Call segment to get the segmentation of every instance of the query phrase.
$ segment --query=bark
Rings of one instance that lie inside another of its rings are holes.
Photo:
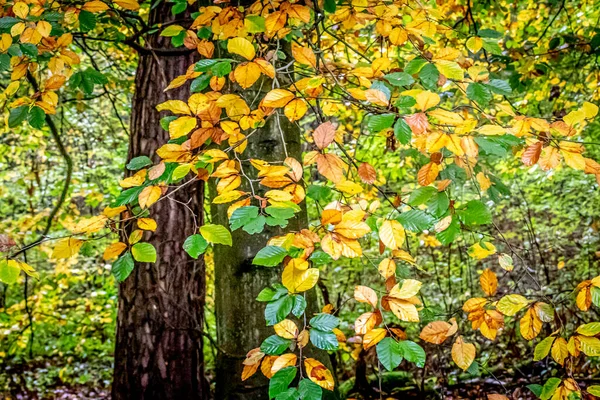
[[[114,376],[112,395],[113,400],[160,399],[203,399],[209,397],[204,377],[202,333],[205,292],[204,261],[191,259],[181,247],[187,236],[197,233],[194,228],[202,224],[204,189],[202,183],[198,182],[174,193],[172,199],[187,203],[188,207],[169,199],[164,199],[151,207],[149,216],[156,220],[158,228],[155,232],[145,232],[143,240],[154,245],[157,250],[157,263],[137,263],[131,275],[120,287]],[[129,159],[145,154],[158,162],[155,151],[169,140],[169,135],[159,125],[160,116],[154,107],[167,99],[185,99],[190,96],[188,86],[165,93],[163,89],[176,76],[184,74],[195,59],[193,54],[163,52],[140,53],[135,83],[136,87],[132,109]],[[170,10],[172,5],[162,1],[149,14],[149,24],[165,23],[174,18]],[[169,40],[154,33],[144,44],[146,48],[162,49],[170,47]]]
[[[274,333],[273,326],[267,326],[264,317],[265,303],[256,302],[256,298],[260,291],[271,284],[281,282],[282,267],[268,268],[255,266],[251,262],[259,250],[265,247],[269,238],[289,232],[298,231],[307,227],[307,217],[304,203],[301,203],[303,210],[292,220],[286,228],[273,228],[266,225],[263,233],[250,235],[240,229],[232,232],[233,246],[229,247],[220,245],[215,247],[215,304],[217,320],[217,340],[221,351],[217,356],[216,377],[216,398],[220,400],[255,400],[268,399],[268,381],[259,370],[252,378],[242,382],[241,377],[245,355],[249,350],[260,346],[263,340]],[[268,119],[266,125],[248,139],[248,145],[241,158],[247,160],[256,158],[270,162],[282,162],[288,155],[301,161],[300,131],[297,125],[292,123],[281,113],[280,117],[274,116]],[[251,104],[254,98],[262,99],[271,86],[271,80],[266,80],[261,83],[257,82],[251,89],[243,91],[236,90],[252,108],[257,106]],[[214,223],[228,226],[227,205],[212,205],[211,212]],[[318,350],[314,351],[311,344],[304,350],[304,356],[315,357],[331,369],[331,363],[326,352]],[[316,293],[314,289],[306,293],[308,305],[306,312],[309,319],[313,312],[318,312]],[[243,161],[244,172],[253,179],[255,170],[247,161]],[[333,398],[332,393],[324,390],[325,398]],[[211,197],[216,196],[214,183],[211,187]],[[242,190],[249,191],[249,187],[245,181]],[[262,93],[257,93],[258,87],[262,87]],[[254,188],[259,190],[259,186],[255,181]]]

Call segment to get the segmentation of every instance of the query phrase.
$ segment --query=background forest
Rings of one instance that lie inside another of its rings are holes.
[[[316,133],[324,115],[335,124],[335,142],[352,144],[334,151],[370,167],[357,173],[356,184],[341,189],[318,167],[299,168],[306,196],[307,226],[317,230],[333,203],[356,204],[397,218],[406,231],[406,251],[388,257],[381,234],[361,237],[362,257],[339,258],[319,247],[310,257],[311,265],[321,272],[310,293],[304,323],[315,313],[334,315],[340,320],[333,331],[337,349],[324,346],[339,398],[537,398],[548,399],[595,398],[600,389],[584,390],[600,383],[599,346],[582,357],[555,347],[559,337],[566,342],[579,326],[588,326],[590,338],[600,334],[600,290],[593,283],[600,271],[600,168],[590,162],[577,169],[566,160],[547,169],[534,156],[525,154],[532,142],[519,135],[487,136],[477,141],[480,157],[477,167],[453,164],[423,183],[422,166],[436,164],[428,152],[414,144],[417,126],[387,126],[382,107],[398,100],[392,111],[405,115],[415,103],[410,92],[399,97],[393,91],[414,85],[439,94],[447,110],[469,107],[513,121],[526,115],[552,122],[599,102],[600,2],[592,0],[386,2],[407,25],[420,7],[453,33],[437,31],[435,40],[413,32],[403,41],[394,37],[392,17],[377,10],[378,2],[325,0],[324,4],[300,1],[315,15],[327,15],[327,25],[291,29],[294,44],[319,37],[316,66],[312,71],[310,55],[290,55],[289,43],[276,48],[286,58],[275,70],[284,87],[305,77],[311,90],[328,84],[316,80],[321,62],[346,68],[333,85],[341,89],[353,82],[350,69],[373,68],[382,57],[393,61],[380,76],[361,77],[356,91],[376,90],[387,97],[383,105],[347,88],[337,101],[334,94],[322,95],[324,103],[307,99],[309,111],[289,120],[288,109],[274,120],[282,132],[300,132],[301,143],[287,141],[291,154],[323,151]],[[147,115],[144,110],[173,99],[186,100],[191,93],[218,92],[229,72],[210,80],[198,78],[168,93],[162,91],[197,60],[228,59],[245,52],[217,43],[216,53],[201,48],[200,41],[217,40],[214,25],[220,14],[192,1],[62,1],[26,0],[29,16],[15,9],[15,1],[0,1],[0,35],[0,71],[0,105],[3,111],[0,148],[0,394],[6,399],[110,399],[114,372],[136,369],[159,351],[151,345],[145,350],[119,334],[121,349],[117,344],[117,315],[123,312],[125,324],[153,327],[162,314],[136,310],[151,298],[126,297],[145,285],[150,294],[160,282],[180,293],[169,312],[195,315],[197,344],[173,350],[183,359],[202,358],[202,398],[274,398],[261,371],[242,383],[245,354],[273,332],[273,323],[265,324],[265,300],[277,299],[260,289],[279,281],[282,269],[268,276],[256,267],[256,281],[215,274],[224,265],[243,265],[241,247],[263,248],[270,236],[242,221],[233,235],[233,248],[196,242],[182,251],[183,230],[219,224],[235,229],[222,204],[212,202],[221,189],[214,183],[186,186],[173,201],[158,203],[165,208],[184,210],[166,217],[157,229],[108,224],[76,245],[69,242],[80,223],[103,214],[131,186],[123,182],[158,160],[153,152],[168,141],[171,120]],[[16,79],[18,65],[41,45],[25,40],[13,31],[18,19],[39,25],[48,16],[53,34],[68,19],[72,37],[63,56],[78,62],[67,68],[65,84],[57,86],[54,110],[18,116],[16,99],[40,94],[38,71],[29,64]],[[387,339],[416,342],[428,356],[382,362],[383,346],[365,346],[360,320],[399,279],[422,281],[418,323],[386,319]],[[179,269],[145,280],[139,258],[132,273],[106,246],[138,234],[154,244],[164,265],[186,265],[204,271],[178,287]],[[458,48],[470,57],[459,62],[462,69],[484,64],[493,80],[504,82],[493,91],[481,85],[465,94],[446,85],[447,72],[432,57],[441,48]],[[499,331],[485,334],[468,320],[465,302],[471,298],[493,297],[494,302],[514,292],[528,298],[505,316]],[[549,301],[554,314],[526,341],[521,319],[527,300]],[[577,127],[582,133],[571,141],[585,144],[585,158],[600,161],[600,123],[591,117]],[[458,321],[462,341],[476,345],[476,357],[459,365],[448,329]],[[451,239],[440,237],[446,209],[458,207],[464,214]],[[268,138],[249,145],[245,159],[268,158],[277,139]],[[113,398],[188,398],[138,394],[132,375],[117,372],[115,380],[134,391]],[[399,49],[410,41],[430,64],[418,66]],[[449,336],[427,336],[424,328],[442,320]],[[204,28],[195,27],[196,42],[190,45],[187,27],[208,13]],[[269,36],[262,20],[250,19],[256,37]],[[7,262],[14,259],[34,269],[14,274]],[[393,258],[396,265],[393,283],[380,264]],[[261,92],[252,83],[246,88],[239,74],[235,78],[249,97]],[[355,287],[377,288],[374,305],[369,294],[355,293]],[[363,222],[375,233],[382,226],[372,215]],[[302,226],[302,217],[285,228],[290,215],[285,214],[281,230]],[[179,253],[169,253],[167,242],[179,240]],[[51,9],[58,15],[35,14],[36,7]],[[451,143],[437,153],[452,159]],[[231,382],[231,392],[219,388],[219,379]],[[135,206],[120,202],[130,208],[120,217],[127,222]],[[534,127],[541,142],[554,140]],[[393,214],[399,206],[414,213]],[[296,74],[285,69],[296,61]]]

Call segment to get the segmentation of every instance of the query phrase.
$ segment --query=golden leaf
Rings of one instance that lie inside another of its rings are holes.
[[[384,245],[392,250],[396,250],[402,246],[405,240],[405,232],[403,227],[398,221],[394,220],[387,220],[382,223],[379,229],[379,237],[381,241]]]
[[[368,303],[373,307],[377,307],[378,299],[376,292],[372,288],[365,286],[356,286],[354,292],[354,298],[359,302]]]
[[[103,259],[105,260],[109,260],[118,257],[127,247],[126,243],[118,242],[110,245],[106,248],[103,254]]]
[[[141,208],[144,209],[149,207],[156,202],[161,197],[162,191],[159,186],[147,186],[142,190],[138,196],[138,201]]]
[[[228,40],[227,48],[228,52],[239,55],[250,61],[254,59],[255,55],[255,51],[254,47],[250,41],[244,38],[240,37],[236,37]]]
[[[453,360],[462,370],[466,371],[470,366],[475,358],[476,353],[476,349],[474,345],[464,342],[462,336],[459,336],[456,340],[452,347],[452,352],[451,352]]]
[[[366,333],[363,337],[362,343],[365,350],[367,350],[372,347],[385,338],[387,333],[386,329],[382,328],[375,328]]]
[[[484,293],[488,296],[494,296],[497,290],[498,281],[497,277],[495,273],[489,269],[485,269],[480,277],[480,284]]]

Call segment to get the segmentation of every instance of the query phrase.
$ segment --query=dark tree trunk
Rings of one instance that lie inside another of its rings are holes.
[[[181,247],[187,237],[195,233],[196,225],[202,225],[204,189],[201,181],[174,193],[171,199],[165,199],[150,207],[150,216],[156,220],[158,228],[155,232],[146,232],[143,240],[152,243],[157,250],[157,263],[137,263],[131,275],[120,287],[115,356],[115,366],[112,396],[114,400],[161,399],[159,400],[202,399],[209,397],[204,377],[202,333],[205,292],[205,271],[203,259],[192,260]],[[155,151],[169,140],[169,135],[159,125],[160,116],[154,107],[167,99],[185,99],[190,96],[187,86],[164,93],[164,89],[173,78],[183,74],[196,59],[192,53],[169,54],[158,51],[153,54],[141,53],[135,81],[136,86],[132,109],[129,159],[145,154],[158,162]],[[172,5],[162,1],[151,11],[148,24],[165,23],[173,19],[170,9]],[[155,49],[168,49],[170,40],[155,33],[146,40],[145,47]],[[186,203],[187,207],[173,200]]]

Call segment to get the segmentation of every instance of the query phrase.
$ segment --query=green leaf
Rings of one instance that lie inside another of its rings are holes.
[[[408,86],[414,83],[414,78],[409,74],[405,72],[395,72],[385,75],[384,77],[388,82],[394,86],[400,87],[404,86]]]
[[[280,264],[287,254],[287,252],[285,249],[278,246],[266,246],[258,252],[254,259],[252,263],[256,265],[271,267],[276,266]]]
[[[197,259],[200,255],[204,253],[208,246],[208,242],[199,234],[195,234],[188,237],[183,244],[183,248],[192,258]]]
[[[318,329],[314,328],[310,330],[310,340],[313,345],[318,348],[324,350],[332,351],[338,349],[339,343],[335,334],[330,332],[325,332]]]
[[[474,138],[476,142],[479,146],[481,151],[488,154],[495,155],[502,157],[505,156],[510,148],[519,144],[520,144],[522,139],[518,138],[513,135],[502,135],[498,136],[485,136],[487,137],[478,136]]]
[[[434,222],[434,218],[430,215],[423,211],[418,209],[412,209],[402,213],[396,220],[401,223],[405,229],[415,232],[420,232],[430,228]]]
[[[383,130],[391,127],[394,122],[396,115],[391,113],[387,113],[385,114],[375,115],[371,115],[368,117],[367,126],[368,130],[373,133],[377,133]]]
[[[200,228],[200,233],[209,243],[226,245],[231,246],[232,244],[232,239],[231,234],[224,226],[215,224],[206,224]]]
[[[410,127],[403,118],[399,118],[394,125],[394,134],[400,143],[406,145],[410,143],[412,136],[412,131]]]
[[[423,86],[427,89],[432,91],[436,89],[439,78],[439,72],[435,65],[428,62],[419,72],[419,78]]]
[[[173,172],[171,177],[172,181],[177,181],[183,178],[189,173],[191,169],[191,165],[189,164],[182,164],[178,166],[177,166]]]
[[[286,351],[289,347],[292,342],[290,339],[285,339],[276,335],[271,335],[264,340],[259,349],[264,353],[270,355],[279,355]]]
[[[409,340],[405,340],[398,342],[397,346],[398,346],[400,350],[403,357],[408,361],[414,363],[417,367],[422,368],[425,366],[426,355],[424,350],[421,346],[414,342]]]
[[[265,209],[266,212],[273,217],[279,219],[284,219],[286,220],[291,218],[294,217],[295,213],[294,214],[294,209],[281,207],[268,206]]]
[[[552,336],[549,336],[537,344],[534,350],[534,361],[539,361],[545,358],[549,353],[551,349],[553,343],[556,338]]]
[[[418,57],[408,62],[405,67],[404,70],[407,74],[413,75],[419,73],[424,66],[428,63],[424,58]]]
[[[527,385],[527,388],[531,390],[534,394],[535,396],[540,397],[542,390],[542,386],[538,384],[529,384],[531,385]]]
[[[307,304],[306,300],[305,299],[302,295],[296,294],[294,297],[294,304],[291,313],[298,318],[303,314],[306,308]]]
[[[218,63],[211,67],[211,71],[215,76],[219,77],[223,77],[228,75],[231,71],[231,65],[230,61],[223,61]]]
[[[300,399],[300,395],[298,389],[294,387],[292,387],[280,393],[276,396],[275,400],[298,400]]]
[[[301,400],[321,400],[323,392],[321,386],[320,386],[313,382],[309,379],[304,379],[299,382],[298,388],[300,395]]]
[[[245,19],[244,23],[249,33],[261,33],[266,31],[265,22],[265,18],[261,16],[253,15],[247,15]]]
[[[126,166],[127,169],[132,170],[138,170],[146,166],[151,165],[152,165],[152,162],[149,157],[145,156],[140,156],[132,158]]]
[[[122,255],[118,260],[113,263],[111,271],[113,275],[114,275],[118,282],[123,282],[130,274],[133,270],[134,266],[134,261],[130,252],[128,251]]]
[[[115,201],[111,206],[114,207],[129,204],[137,201],[139,195],[144,188],[144,186],[139,186],[124,190],[119,194]]]
[[[140,242],[133,245],[132,249],[131,251],[134,259],[139,262],[149,262],[153,263],[156,262],[156,250],[153,244]]]
[[[27,117],[29,111],[28,106],[21,106],[11,109],[10,112],[8,122],[9,127],[12,128],[19,126]]]
[[[243,228],[244,231],[251,235],[259,233],[263,231],[264,230],[264,226],[267,221],[267,219],[264,215],[260,215],[248,222]]]
[[[280,322],[286,318],[292,310],[294,303],[294,298],[291,296],[284,296],[268,303],[265,309],[264,313],[267,326],[275,325]]]
[[[600,322],[594,322],[590,323],[584,324],[577,328],[576,332],[582,335],[587,336],[596,336],[599,332],[600,334]]]
[[[312,199],[316,201],[320,201],[327,202],[330,200],[332,192],[331,188],[325,186],[313,185],[309,185],[307,188],[307,196]]]
[[[591,292],[592,302],[596,307],[600,307],[600,288],[598,288],[594,286],[591,287]]]
[[[288,387],[295,377],[297,372],[297,368],[291,366],[282,369],[276,372],[271,378],[269,382],[269,399],[272,399],[276,397],[280,394],[288,390]]]
[[[36,129],[40,129],[43,127],[45,123],[45,119],[46,115],[43,109],[37,106],[33,106],[29,111],[28,118],[28,122],[30,126]]]
[[[339,319],[331,314],[321,313],[311,318],[310,323],[311,327],[321,330],[321,331],[330,332],[339,325]]]
[[[268,287],[263,289],[259,294],[256,299],[257,301],[262,302],[267,302],[281,298],[283,296],[288,294],[288,290],[283,285],[279,284],[274,286],[273,288]]]
[[[507,96],[511,95],[512,93],[512,89],[508,82],[498,79],[491,79],[488,84],[485,85],[493,92],[500,95]]]
[[[554,377],[547,380],[542,389],[542,391],[540,395],[540,399],[543,400],[549,400],[552,396],[560,384],[561,383],[561,379]]]
[[[469,99],[484,107],[488,105],[492,98],[492,93],[487,87],[482,84],[474,82],[470,84],[467,88],[466,92]]]
[[[160,33],[160,36],[167,37],[173,37],[179,35],[184,29],[186,29],[181,26],[177,25],[171,25],[167,27]]]
[[[336,1],[334,0],[325,0],[324,3],[324,9],[329,13],[334,13],[336,10]]]
[[[448,245],[454,241],[460,232],[460,224],[457,218],[453,218],[451,224],[443,231],[436,234],[436,238],[444,245]]]
[[[11,284],[16,282],[20,274],[21,269],[14,263],[10,263],[5,258],[0,261],[0,282],[7,284]]]
[[[0,54],[0,72],[6,71],[6,70],[10,69],[10,59],[11,59],[10,55],[6,54]]]
[[[600,397],[600,385],[592,385],[588,387],[587,386],[586,391],[589,393],[597,397]]]
[[[417,189],[412,192],[409,198],[408,203],[412,206],[417,206],[425,203],[431,199],[437,192],[437,188],[429,186],[427,187],[422,187]]]
[[[465,207],[457,211],[457,214],[463,223],[468,226],[481,225],[490,224],[492,221],[492,216],[490,210],[481,201],[477,200],[472,200],[467,203]]]
[[[196,72],[205,72],[210,70],[210,68],[222,60],[218,59],[203,59],[195,63],[194,70]]]
[[[0,18],[0,29],[9,29],[14,25],[20,22],[20,19],[13,17],[4,17]]]
[[[376,345],[376,350],[378,358],[381,364],[389,371],[391,371],[397,367],[403,359],[401,351],[396,340],[390,337],[387,337],[382,340]],[[311,336],[312,338],[312,331]]]
[[[94,29],[96,26],[96,16],[91,12],[83,10],[81,10],[78,18],[80,26],[80,30],[83,32],[87,32]]]
[[[207,74],[203,74],[193,80],[192,81],[190,85],[190,91],[193,93],[198,93],[202,91],[208,87],[210,83],[211,75]]]
[[[259,208],[255,206],[246,206],[235,209],[231,216],[229,221],[231,230],[234,231],[238,229],[248,223],[253,219],[257,217],[259,212]]]

